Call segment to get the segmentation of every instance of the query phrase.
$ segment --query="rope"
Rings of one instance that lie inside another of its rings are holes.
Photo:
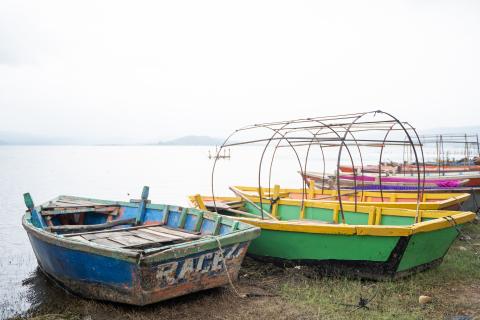
[[[473,198],[473,200],[476,210],[477,215],[479,212],[480,214],[480,208],[477,201],[475,192],[472,187],[471,191],[471,195]]]
[[[442,217],[453,226],[456,230],[460,236],[463,236],[464,240],[470,245],[474,254],[475,255],[476,255],[477,260],[480,260],[480,254],[478,250],[476,249],[474,245],[469,239],[473,238],[461,230],[455,220],[452,216],[444,216],[446,217]]]
[[[281,198],[278,196],[275,198],[270,198],[270,200],[271,206],[275,205]]]
[[[212,235],[209,236],[212,237],[216,240],[220,253],[222,260],[223,265],[228,278],[229,283],[232,289],[237,296],[241,298],[245,298],[248,296],[245,294],[241,294],[234,285],[229,272],[228,273],[228,268],[226,262],[223,252],[223,247],[222,249],[221,243],[219,237]]]
[[[365,309],[369,310],[370,309],[368,305],[370,303],[376,298],[379,291],[380,291],[380,288],[377,283],[375,291],[373,294],[370,298],[364,298],[362,294],[360,294],[359,300],[357,304],[352,304],[336,303],[336,304],[345,306],[349,307],[353,307],[355,308],[349,311],[350,312],[354,312],[360,309]]]

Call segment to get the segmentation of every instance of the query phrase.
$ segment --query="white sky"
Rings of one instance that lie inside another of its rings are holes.
[[[225,1],[43,1],[1,0],[0,5],[0,131],[13,131],[53,136],[116,139],[127,141],[154,141],[190,134],[202,134],[222,137],[236,128],[250,123],[378,109],[387,111],[419,127],[477,125],[480,103],[480,1],[424,1],[420,0],[400,1]]]

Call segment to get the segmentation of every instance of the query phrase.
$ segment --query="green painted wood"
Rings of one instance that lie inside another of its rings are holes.
[[[181,212],[181,214],[179,220],[178,227],[180,228],[184,228],[188,212],[188,208],[183,208]]]
[[[169,213],[169,206],[167,205],[166,204],[163,210],[162,222],[163,224],[167,224]]]
[[[331,260],[347,261],[386,262],[399,243],[396,254],[401,256],[396,270],[391,271],[404,272],[419,266],[426,265],[443,257],[457,236],[457,232],[454,227],[449,228],[416,234],[409,237],[340,235],[279,231],[263,229],[260,237],[252,241],[249,251],[250,254],[277,259],[314,261]],[[333,209],[306,207],[304,219],[322,221],[333,222]],[[278,205],[277,215],[284,221],[300,219],[300,206]],[[379,224],[399,226],[412,225],[415,217],[383,215]],[[359,225],[368,225],[368,214],[344,211],[346,224]],[[249,213],[259,215],[259,210],[245,202],[245,207]],[[406,247],[399,244],[402,237]]]
[[[231,231],[235,231],[238,230],[239,223],[240,222],[236,221],[231,225]]]
[[[387,261],[392,251],[395,247],[400,237],[377,237],[350,235],[339,235],[276,231],[263,229],[259,238],[253,240],[249,248],[249,253],[261,256],[291,260],[327,260],[331,259],[340,260],[350,260]]]
[[[222,220],[222,216],[220,215],[218,215],[215,220],[215,222],[212,234],[214,235],[218,235],[220,230]]]
[[[30,194],[28,193],[23,194],[24,200],[26,206],[30,212],[32,220],[32,222],[35,226],[40,228],[45,229],[47,226],[43,218],[39,212],[35,208],[33,200]]]
[[[195,226],[194,231],[199,232],[201,229],[202,224],[204,217],[204,216],[203,212],[200,212],[197,214],[197,218]]]
[[[404,271],[409,269],[432,261],[443,257],[447,252],[449,248],[458,235],[457,230],[453,227],[437,230],[413,235],[410,240],[400,263],[398,267],[397,271]]]

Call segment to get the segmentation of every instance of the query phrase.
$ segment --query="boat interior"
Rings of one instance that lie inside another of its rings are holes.
[[[272,198],[281,198],[331,201],[339,201],[338,190],[316,188],[314,182],[309,188],[301,189],[288,189],[262,188],[261,192],[262,196],[267,199]],[[360,190],[355,192],[354,190],[341,190],[341,199],[344,201],[355,202],[353,201],[362,202],[417,202],[417,193],[393,192],[367,191]],[[432,193],[424,192],[421,196],[421,202],[440,203],[446,203],[453,199],[460,202],[467,201],[471,194],[466,193]],[[239,186],[235,187],[246,195],[253,197],[259,197],[258,187]]]
[[[86,243],[92,243],[107,246],[112,248],[135,249],[148,249],[197,240],[211,235],[218,236],[245,229],[245,225],[231,219],[192,208],[186,208],[175,206],[150,204],[148,200],[133,200],[129,202],[119,202],[81,198],[68,196],[61,196],[30,211],[34,225],[59,236]],[[33,210],[38,214],[35,219]]]
[[[339,202],[333,203],[305,200],[302,207],[302,201],[287,199],[280,199],[276,201],[262,200],[263,216],[260,207],[259,197],[249,202],[239,197],[215,197],[215,202],[212,197],[195,195],[190,197],[190,201],[199,208],[203,206],[208,210],[215,211],[219,213],[239,217],[260,219],[273,222],[289,222],[303,225],[306,220],[309,224],[350,225],[383,226],[408,226],[433,220],[455,224],[456,219],[465,216],[469,216],[474,213],[443,210],[415,210],[359,205],[343,204],[343,216]],[[200,200],[203,204],[199,205]]]

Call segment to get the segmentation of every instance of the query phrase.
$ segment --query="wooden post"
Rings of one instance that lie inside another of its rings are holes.
[[[279,196],[280,192],[280,186],[278,185],[274,185],[273,198],[274,203],[272,207],[272,211],[271,212],[272,216],[277,217],[278,205],[278,203],[280,200]]]
[[[218,215],[215,220],[213,230],[212,235],[218,235],[220,232],[222,217],[221,215]]]
[[[33,200],[30,194],[26,193],[23,195],[25,204],[29,211],[30,211],[32,219],[32,224],[37,227],[44,229],[46,228],[46,225],[42,217],[35,208]]]
[[[141,196],[141,200],[139,204],[138,210],[136,218],[136,223],[137,225],[141,223],[145,218],[146,209],[149,192],[149,187],[144,185]]]
[[[415,220],[414,218],[414,223],[418,223],[422,222],[423,210],[418,210],[418,212],[416,218]]]
[[[202,198],[200,194],[196,194],[194,197],[195,200],[199,209],[203,210],[207,210],[207,209]]]
[[[337,203],[333,209],[333,213],[332,211],[333,216],[332,217],[333,223],[337,224],[339,223],[338,219],[339,209],[339,204],[338,205]]]
[[[162,224],[166,225],[168,223],[169,211],[169,205],[165,205],[163,211]]]
[[[376,208],[375,225],[379,225],[381,224],[383,208],[382,207],[378,207]]]
[[[305,204],[303,203],[301,207],[300,215],[299,219],[304,219],[305,213]]]
[[[197,215],[197,218],[194,229],[195,232],[200,232],[204,217],[203,218],[204,214],[201,210]]]
[[[314,199],[315,197],[315,182],[314,180],[310,180],[309,183],[308,195],[307,198],[310,199]]]
[[[184,228],[188,212],[188,208],[183,208],[183,209],[180,216],[179,221],[178,227],[180,228]]]

